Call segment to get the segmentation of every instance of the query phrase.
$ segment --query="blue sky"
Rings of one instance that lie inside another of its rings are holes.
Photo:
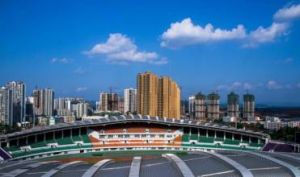
[[[135,87],[137,73],[150,70],[159,75],[166,75],[171,77],[182,87],[182,97],[185,98],[199,91],[206,93],[213,91],[219,91],[224,102],[226,94],[233,90],[241,94],[248,90],[256,95],[258,103],[262,103],[274,105],[300,105],[300,1],[269,0],[245,1],[247,0],[209,1],[117,1],[111,0],[107,1],[35,0],[2,0],[0,4],[0,86],[11,80],[22,80],[26,82],[28,95],[35,86],[53,88],[58,96],[80,96],[94,100],[98,99],[99,91],[108,91],[110,87],[119,92],[128,87]]]

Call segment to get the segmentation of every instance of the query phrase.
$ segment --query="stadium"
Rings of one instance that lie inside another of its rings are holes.
[[[64,123],[46,127],[37,127],[20,132],[0,136],[1,147],[0,152],[2,163],[0,169],[0,176],[41,176],[45,177],[54,176],[79,176],[136,177],[166,177],[221,176],[276,176],[285,177],[300,176],[300,155],[296,153],[286,153],[286,149],[294,151],[294,147],[273,143],[267,134],[223,126],[217,124],[203,123],[195,121],[171,119],[136,115],[123,115],[97,119],[80,121],[72,123]]]

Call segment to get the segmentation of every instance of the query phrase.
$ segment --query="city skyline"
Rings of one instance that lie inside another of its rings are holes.
[[[36,86],[43,88],[53,88],[57,97],[79,96],[92,100],[98,100],[99,91],[108,91],[111,86],[114,91],[121,93],[125,88],[136,88],[136,74],[142,72],[150,70],[159,75],[169,76],[175,80],[181,88],[183,100],[201,91],[206,94],[217,90],[221,96],[221,102],[225,104],[227,95],[231,90],[240,95],[244,94],[248,91],[256,96],[258,104],[265,104],[283,106],[300,106],[300,86],[300,56],[298,44],[300,25],[300,8],[299,1],[286,1],[280,0],[272,3],[257,1],[231,1],[218,3],[210,2],[196,2],[192,1],[181,3],[176,1],[171,4],[162,1],[159,6],[149,2],[130,3],[115,2],[98,2],[94,1],[69,3],[56,1],[24,2],[11,1],[1,2],[0,9],[0,57],[1,61],[0,76],[0,85],[4,85],[11,80],[20,80],[26,82],[28,96]]]

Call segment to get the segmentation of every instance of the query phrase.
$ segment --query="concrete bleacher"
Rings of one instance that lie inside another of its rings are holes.
[[[63,145],[74,144],[74,143],[71,137],[68,137],[64,138],[56,139],[56,140],[59,145]]]
[[[32,149],[33,148],[35,148],[44,147],[48,145],[44,142],[37,142],[39,143],[35,143],[30,145]]]
[[[9,152],[13,152],[18,151],[21,149],[19,147],[15,146],[11,146],[8,148],[6,147],[3,149]]]
[[[82,135],[81,138],[84,143],[91,143],[90,139],[89,139],[88,135]]]
[[[72,136],[71,138],[73,142],[79,141],[83,141],[82,140],[81,136]]]
[[[90,148],[92,147],[91,142],[87,134],[83,134],[85,135],[68,137],[54,139],[50,139],[33,143],[30,143],[25,146],[29,147],[29,148],[25,150],[21,150],[21,147],[13,146],[12,146],[8,148],[3,148],[6,150],[5,151],[9,152],[12,157],[16,158],[30,155],[43,153],[44,154],[50,152],[60,151],[76,149],[85,148]],[[79,144],[75,142],[83,142],[83,144]]]
[[[240,141],[236,140],[229,139],[225,139],[224,142],[224,144],[237,145],[241,144],[240,143]]]
[[[198,142],[199,141],[201,143],[214,143],[214,138],[212,137],[199,136]]]
[[[264,145],[256,143],[249,143],[249,142],[231,139],[226,138],[226,139],[218,137],[204,136],[199,136],[196,134],[184,134],[182,137],[182,145],[185,146],[205,147],[220,148],[220,147],[224,148],[235,149],[239,149],[243,148],[243,149],[247,148],[254,149],[260,148]],[[246,147],[242,147],[241,145],[246,145]]]
[[[177,146],[197,148],[220,148],[236,150],[247,149],[258,149],[263,145],[255,143],[244,142],[244,144],[239,140],[229,139],[225,139],[221,137],[205,136],[200,136],[197,134],[176,134],[176,138],[170,140],[166,138],[167,139],[161,139],[161,137],[158,139],[150,137],[154,139],[148,140],[144,139],[140,137],[136,138],[128,139],[126,141],[122,140],[105,139],[105,144],[97,138],[92,138],[94,135],[90,134],[90,138],[87,132],[85,134],[66,136],[54,139],[47,138],[46,140],[42,141],[34,142],[30,142],[26,146],[24,151],[24,147],[19,147],[13,146],[4,150],[8,152],[14,157],[20,157],[37,154],[44,154],[55,153],[59,151],[63,151],[83,149],[95,149],[107,147],[129,146],[127,147],[136,146],[146,146],[153,147],[158,146],[162,147],[173,146]],[[135,127],[131,130],[127,128],[127,133],[129,133],[128,131],[139,133],[155,133],[156,131],[161,132],[171,132],[175,130],[168,129],[144,127],[140,128]],[[124,129],[120,129],[117,132],[123,131],[124,133]],[[99,135],[94,136],[96,137]]]

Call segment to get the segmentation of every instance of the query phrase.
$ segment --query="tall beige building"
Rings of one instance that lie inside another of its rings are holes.
[[[137,81],[137,110],[139,114],[146,115],[163,117],[174,118],[180,118],[180,90],[177,84],[168,77],[161,77],[159,78],[154,74],[150,72],[146,72],[138,74]]]
[[[157,116],[157,111],[158,91],[158,77],[154,74],[150,72],[144,72],[146,73],[142,73],[138,74],[137,79],[137,112],[140,114],[144,115]]]

